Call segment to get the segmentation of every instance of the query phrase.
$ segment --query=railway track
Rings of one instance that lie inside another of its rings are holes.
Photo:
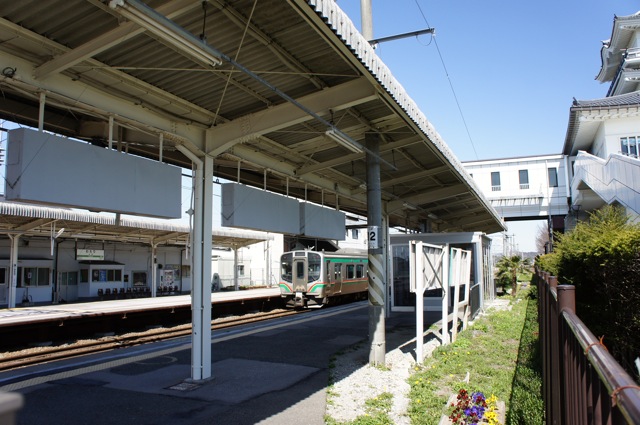
[[[91,354],[156,342],[187,336],[191,334],[191,323],[168,328],[159,328],[141,332],[135,332],[122,335],[103,337],[93,340],[85,340],[63,345],[51,347],[41,347],[0,354],[0,371],[4,371]],[[309,310],[294,311],[290,310],[276,310],[268,312],[218,319],[212,322],[211,330],[218,330],[240,325],[284,317],[308,312]]]

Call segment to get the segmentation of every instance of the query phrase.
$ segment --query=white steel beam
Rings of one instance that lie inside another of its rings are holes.
[[[212,128],[208,131],[215,142],[215,148],[207,154],[214,156],[223,153],[236,144],[249,139],[254,139],[258,136],[302,122],[314,119],[315,118],[292,103],[287,102]],[[363,77],[298,99],[296,100],[310,110],[320,113],[348,108],[375,99],[377,96],[373,87]]]

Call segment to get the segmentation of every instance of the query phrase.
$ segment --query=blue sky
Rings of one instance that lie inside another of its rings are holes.
[[[600,51],[602,41],[610,38],[614,15],[627,16],[640,10],[640,2],[628,0],[595,1],[591,0],[484,1],[372,0],[374,38],[378,38],[433,27],[441,58],[429,34],[380,44],[377,53],[432,123],[456,156],[462,161],[543,154],[560,153],[564,142],[571,103],[574,97],[581,100],[605,97],[609,85],[596,82],[595,77],[601,68]],[[338,4],[350,17],[357,28],[361,29],[360,0],[338,0]],[[461,114],[450,86],[451,81],[461,110]]]
[[[437,49],[429,34],[380,44],[377,53],[421,109],[459,160],[464,161],[558,153],[562,150],[573,98],[582,100],[604,98],[610,85],[594,80],[601,67],[600,51],[603,40],[610,39],[614,15],[627,16],[640,11],[640,2],[629,0],[539,0],[535,1],[505,0],[486,1],[470,0],[449,1],[407,0],[372,0],[374,39],[434,27],[436,32]],[[509,232],[518,250],[535,252],[535,235],[544,222],[508,222]],[[338,0],[338,4],[350,17],[357,28],[361,29],[360,0]],[[502,237],[494,240],[494,248],[502,251]]]

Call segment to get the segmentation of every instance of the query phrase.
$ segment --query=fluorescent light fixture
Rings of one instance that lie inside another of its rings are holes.
[[[347,136],[339,130],[335,128],[331,128],[325,132],[325,135],[352,152],[357,153],[363,153],[362,147],[356,142]]]
[[[408,202],[404,202],[403,205],[404,208],[406,209],[415,211],[418,210],[418,207]]]
[[[70,236],[71,238],[84,239],[92,239],[97,236],[92,234],[82,233],[78,233],[76,234],[71,234]]]
[[[157,37],[164,42],[182,52],[201,63],[207,66],[214,66],[223,64],[217,52],[203,41],[174,23],[174,22],[142,3],[136,0],[112,0],[108,3],[110,8],[116,10],[123,16],[129,20],[139,25]]]

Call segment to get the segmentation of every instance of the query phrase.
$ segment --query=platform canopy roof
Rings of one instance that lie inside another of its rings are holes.
[[[81,240],[85,239],[147,244],[170,245],[188,245],[190,229],[188,224],[175,223],[156,219],[142,219],[127,217],[118,218],[114,215],[81,211],[65,208],[59,208],[3,201],[0,200],[0,235],[5,234],[19,235],[30,237],[52,238],[58,240]],[[273,239],[273,235],[262,232],[218,228],[212,231],[212,240],[215,247],[234,249]]]
[[[334,0],[147,0],[52,0],[37,2],[0,0],[0,118],[37,128],[41,116],[45,130],[105,146],[111,143],[115,149],[185,167],[192,167],[183,149],[199,156],[213,155],[215,176],[332,207],[360,216],[367,216],[365,133],[378,134],[381,139],[381,181],[383,208],[390,225],[418,229],[428,221],[433,231],[482,231],[490,233],[505,229],[502,221],[432,125]]]

